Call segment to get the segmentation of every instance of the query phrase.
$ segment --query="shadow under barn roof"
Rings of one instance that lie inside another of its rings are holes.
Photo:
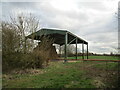
[[[32,38],[32,36],[34,40],[40,40],[42,36],[46,35],[49,36],[54,39],[54,44],[64,45],[65,43],[65,34],[66,36],[66,33],[68,38],[67,43],[74,44],[76,44],[76,41],[73,39],[77,38],[77,42],[78,44],[81,43],[88,44],[88,42],[78,37],[70,32],[66,30],[62,30],[52,29],[48,29],[45,28],[41,29],[38,31],[32,34],[27,36],[27,38],[33,39]]]

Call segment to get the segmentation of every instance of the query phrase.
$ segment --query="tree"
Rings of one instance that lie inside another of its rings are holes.
[[[11,54],[17,51],[19,51],[17,50],[21,47],[19,47],[20,35],[19,35],[16,27],[10,23],[4,22],[2,22],[1,26],[2,24],[2,39],[3,39],[2,43],[3,55],[6,54]]]
[[[11,16],[11,23],[16,27],[21,38],[20,39],[20,45],[19,46],[21,47],[19,51],[21,51],[25,53],[25,52],[29,51],[29,49],[33,49],[35,44],[35,41],[34,43],[33,39],[26,41],[26,38],[25,38],[28,34],[36,32],[39,28],[40,30],[39,21],[39,20],[31,14],[30,14],[26,16],[22,14],[21,14],[16,17],[18,18],[12,18]],[[26,49],[26,45],[27,47],[28,49]],[[34,39],[34,34],[33,37]],[[28,47],[27,45],[28,43]]]
[[[76,50],[74,45],[70,44],[71,45],[67,45],[67,55],[69,56],[73,56],[71,55],[75,54],[75,50]],[[65,48],[64,44],[61,48],[62,52],[63,55],[64,53]]]
[[[39,21],[34,17],[30,14],[30,15],[26,17],[26,16],[21,15],[19,15],[15,18],[11,17],[11,21],[10,22],[4,21],[3,20],[1,24],[2,28],[2,33],[3,31],[2,35],[3,43],[2,41],[3,59],[3,69],[6,70],[10,69],[10,67],[14,67],[12,68],[18,67],[22,68],[27,66],[28,64],[32,62],[31,58],[31,54],[29,53],[30,54],[26,54],[24,53],[30,51],[34,48],[35,42],[34,44],[33,40],[26,40],[26,35],[28,35],[28,34],[36,32],[37,29],[39,29]]]

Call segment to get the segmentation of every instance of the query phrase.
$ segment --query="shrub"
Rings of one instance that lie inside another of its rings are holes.
[[[54,58],[51,56],[51,49],[53,48],[51,48],[54,41],[54,40],[49,37],[50,36],[43,36],[42,40],[41,41],[38,45],[33,51],[32,54],[33,52],[33,56],[35,60],[35,67],[40,68],[41,68],[46,65],[47,66],[49,62],[49,58],[50,59]]]
[[[53,48],[52,43],[53,45],[54,40],[52,39],[48,36],[43,36],[39,45],[33,50],[35,44],[33,40],[26,40],[25,36],[26,32],[26,30],[28,30],[27,32],[29,32],[34,33],[38,27],[38,21],[33,17],[29,17],[17,16],[19,17],[15,20],[13,19],[11,23],[6,22],[2,22],[2,40],[3,38],[2,47],[2,51],[3,51],[2,55],[3,63],[2,61],[3,67],[3,73],[12,69],[18,68],[22,69],[29,68],[43,68],[43,66],[47,66],[49,62],[49,59],[55,58],[56,56],[55,57],[54,52],[52,56],[51,52]]]

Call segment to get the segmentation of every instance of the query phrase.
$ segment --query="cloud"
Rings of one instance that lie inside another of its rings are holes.
[[[3,3],[2,8],[3,6],[3,14],[1,15],[8,17],[7,15],[10,13],[14,13],[17,14],[22,12],[27,13],[33,13],[40,21],[41,27],[52,28],[56,28],[67,29],[71,32],[84,39],[88,41],[89,43],[89,47],[91,52],[102,53],[107,53],[114,52],[113,48],[117,47],[118,40],[117,26],[117,19],[115,16],[115,12],[116,12],[118,7],[117,6],[118,2],[117,0],[113,1],[112,0],[106,1],[107,0],[96,2],[81,2],[77,0],[73,1],[74,0],[70,0],[60,1],[52,0],[51,2],[47,1],[35,2],[10,2]]]

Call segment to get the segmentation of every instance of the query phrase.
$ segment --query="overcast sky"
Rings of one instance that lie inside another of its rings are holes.
[[[21,2],[17,2],[17,0],[12,0],[10,3],[9,0],[4,0],[4,2],[2,4],[2,19],[4,20],[8,19],[10,15],[16,15],[22,13],[26,14],[31,13],[35,16],[40,20],[40,24],[41,28],[51,28],[66,29],[71,32],[83,39],[85,39],[89,44],[89,51],[95,53],[103,53],[118,52],[114,49],[118,47],[118,32],[117,15],[114,13],[117,13],[118,9],[118,0],[98,0],[96,3],[95,0],[89,0],[89,2],[84,0],[43,0],[30,0],[29,2],[24,0],[21,0]],[[80,45],[79,48],[81,47]]]

